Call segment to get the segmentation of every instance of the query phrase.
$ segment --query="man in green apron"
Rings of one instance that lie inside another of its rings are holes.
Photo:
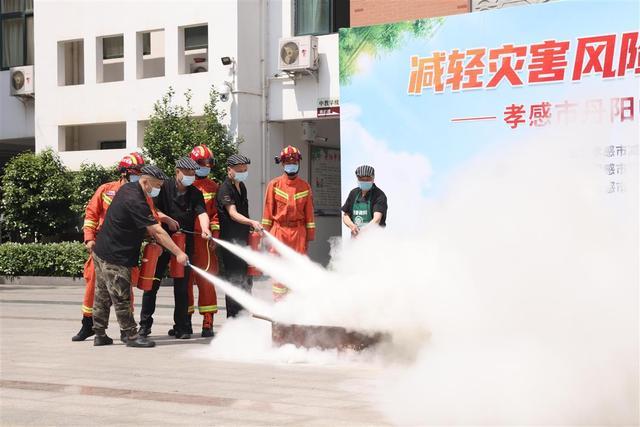
[[[359,186],[350,191],[346,201],[342,207],[343,217],[343,222],[351,231],[352,237],[356,237],[364,226],[371,224],[376,224],[382,227],[386,227],[387,205],[387,199],[385,193],[375,185],[375,171],[373,167],[366,165],[362,165],[357,168],[355,172]]]

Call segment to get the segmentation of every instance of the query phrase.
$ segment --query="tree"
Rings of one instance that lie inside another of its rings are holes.
[[[105,183],[119,179],[119,174],[115,168],[106,168],[100,165],[93,163],[82,163],[79,171],[73,173],[73,189],[71,209],[76,215],[84,216],[86,205],[99,186]]]
[[[29,152],[17,155],[10,160],[6,166],[2,181],[3,190],[2,207],[4,216],[3,227],[13,237],[23,241],[40,241],[44,237],[54,236],[61,233],[74,222],[75,218],[70,208],[73,189],[70,173],[63,165],[56,153],[48,149],[36,154]]]
[[[211,89],[208,103],[204,107],[204,116],[195,118],[191,104],[192,95],[190,91],[185,92],[186,106],[174,104],[174,90],[170,87],[167,93],[158,101],[154,105],[154,110],[145,132],[144,139],[143,153],[146,159],[151,161],[172,177],[177,159],[190,153],[194,146],[204,143],[208,145],[212,150],[216,159],[216,165],[212,171],[216,179],[221,180],[226,176],[226,170],[225,163],[228,156],[237,152],[237,147],[241,140],[236,140],[227,127],[220,122],[226,115],[217,108],[218,95],[215,89]]]
[[[223,182],[227,174],[226,160],[229,156],[238,152],[238,147],[244,140],[240,137],[235,140],[228,127],[221,123],[227,113],[217,109],[218,92],[212,87],[209,94],[209,101],[204,107],[204,115],[202,121],[203,129],[203,135],[201,141],[207,145],[212,151],[215,157],[216,162],[212,170],[212,174],[218,182]]]
[[[385,24],[365,27],[347,28],[340,29],[339,52],[339,67],[340,83],[344,85],[349,83],[352,76],[357,73],[357,59],[363,52],[377,58],[382,52],[390,52],[397,48],[401,41],[408,35],[418,38],[431,38],[435,32],[443,22],[445,18],[429,18],[390,24]]]

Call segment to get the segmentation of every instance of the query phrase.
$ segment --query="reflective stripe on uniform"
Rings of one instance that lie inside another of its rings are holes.
[[[194,311],[194,306],[192,305],[193,306],[189,306],[188,309],[188,314],[192,314]]]
[[[215,198],[216,194],[215,192],[211,193],[208,193],[202,192],[204,200],[211,200]]]
[[[112,199],[110,197],[103,193],[101,196],[102,200],[108,205],[110,205],[112,201]]]
[[[275,293],[279,294],[283,294],[288,292],[288,288],[283,285],[278,284],[274,284],[272,287],[272,292]]]
[[[82,307],[81,309],[83,313],[92,314],[93,312],[93,311],[92,307],[89,307],[82,305]]]
[[[288,200],[289,199],[289,195],[284,191],[278,188],[274,187],[274,192],[278,195]]]
[[[310,223],[308,223],[306,224],[306,228],[316,228],[316,226],[314,222]]]
[[[85,218],[83,225],[83,227],[88,228],[97,228],[98,224],[98,222],[86,219]]]
[[[261,222],[263,224],[261,225],[271,226],[273,223],[273,221],[265,218],[263,218]]]
[[[198,306],[198,309],[200,313],[204,313],[217,312],[218,310],[218,309],[217,305],[211,305],[209,306]]]
[[[211,223],[210,224],[210,228],[212,231],[219,230],[220,230],[220,226],[219,224]]]
[[[309,195],[310,194],[309,190],[307,190],[302,192],[294,194],[294,199],[297,200],[305,197]]]

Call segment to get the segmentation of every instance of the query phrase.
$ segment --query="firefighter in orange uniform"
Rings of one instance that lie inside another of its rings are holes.
[[[93,317],[92,319],[95,287],[95,273],[93,259],[91,255],[96,240],[96,236],[106,216],[107,211],[116,193],[124,183],[137,181],[140,176],[140,170],[144,164],[143,158],[139,153],[135,152],[123,157],[118,166],[121,176],[119,180],[103,184],[96,191],[90,200],[86,208],[83,228],[84,234],[84,243],[89,253],[89,256],[84,266],[84,271],[83,275],[86,283],[82,309],[82,326],[79,332],[72,337],[72,341],[83,341],[94,334],[93,329]]]
[[[218,191],[219,184],[208,177],[215,160],[212,151],[204,144],[195,147],[190,154],[190,158],[196,162],[200,167],[196,172],[196,179],[193,185],[201,191],[204,198],[206,211],[209,216],[211,233],[213,237],[218,238],[220,231],[216,202],[216,195]],[[192,271],[190,281],[187,287],[188,291],[188,325],[191,330],[191,318],[194,312],[194,305],[193,284],[198,286],[198,309],[203,318],[201,337],[213,337],[213,318],[217,310],[217,296],[214,286]],[[218,274],[218,262],[213,241],[207,241],[197,236],[194,240],[194,250],[191,261],[192,264],[213,274]],[[196,220],[195,227],[196,236],[201,234],[200,224]]]
[[[264,211],[262,221],[263,227],[278,239],[299,253],[307,254],[308,242],[314,240],[315,236],[314,207],[310,185],[298,177],[299,168],[302,156],[299,150],[292,146],[286,146],[275,160],[283,165],[284,174],[270,182],[266,190]],[[288,290],[285,286],[276,282],[272,287],[273,299],[278,301],[285,297]]]

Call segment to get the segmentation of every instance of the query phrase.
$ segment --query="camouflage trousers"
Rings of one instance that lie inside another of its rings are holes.
[[[92,255],[94,260],[96,277],[95,284],[95,292],[93,310],[93,330],[97,336],[103,336],[108,326],[111,305],[114,306],[116,317],[121,329],[130,338],[137,338],[137,323],[135,322],[131,305],[131,287],[130,283],[131,275],[131,268],[112,264],[100,258],[95,253]]]

